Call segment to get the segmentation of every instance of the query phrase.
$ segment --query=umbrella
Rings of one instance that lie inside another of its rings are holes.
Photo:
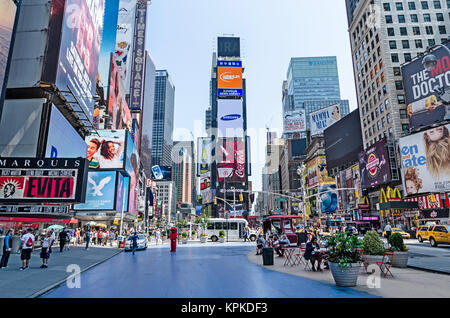
[[[95,226],[98,224],[96,222],[92,221],[90,222],[89,222],[85,225],[88,226]]]
[[[95,225],[99,227],[107,228],[107,225],[102,223],[98,223],[98,224]]]
[[[48,230],[52,230],[59,231],[63,229],[64,227],[60,225],[55,224],[50,226],[46,229]]]

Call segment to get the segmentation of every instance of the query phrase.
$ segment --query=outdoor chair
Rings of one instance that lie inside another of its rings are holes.
[[[305,265],[304,270],[308,270],[306,269],[312,270],[310,263],[304,256],[304,254],[306,250],[306,248],[302,247],[300,247],[300,251],[301,257],[302,260],[304,265]]]
[[[376,262],[378,266],[379,266],[381,271],[384,275],[384,277],[386,277],[388,273],[393,277],[393,275],[391,271],[390,272],[390,268],[392,265],[393,258],[394,256],[394,252],[389,250],[385,250],[384,253],[383,258],[381,262]]]
[[[367,268],[369,264],[368,263],[364,258],[364,250],[360,248],[356,249],[356,250],[360,255],[362,260],[361,262],[367,272]]]

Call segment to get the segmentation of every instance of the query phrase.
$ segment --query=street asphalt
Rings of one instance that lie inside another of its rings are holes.
[[[450,245],[446,244],[441,244],[436,247],[432,247],[428,242],[420,243],[416,240],[406,240],[405,242],[409,250],[410,254],[408,260],[408,267],[415,268],[424,270],[450,274]]]
[[[82,247],[77,247],[71,246],[69,251],[63,251],[61,254],[58,247],[54,247],[49,260],[49,267],[46,269],[41,269],[42,261],[40,257],[40,250],[36,250],[32,255],[28,269],[20,272],[21,263],[19,254],[11,254],[7,269],[0,269],[0,298],[31,298],[36,297],[45,292],[49,289],[65,282],[68,277],[74,273],[68,266],[72,264],[79,266],[80,270],[83,271],[101,263],[117,254],[122,252],[122,249],[112,248],[92,247],[86,250]]]
[[[221,244],[209,242],[205,244],[193,243],[179,246],[176,253],[170,253],[168,244],[154,246],[144,251],[140,251],[133,255],[129,252],[122,253],[81,274],[81,288],[69,288],[65,283],[41,297],[47,298],[368,298],[376,297],[367,293],[349,288],[343,288],[313,280],[273,271],[251,263],[248,259],[247,254],[255,249],[255,243],[243,243],[233,242]]]

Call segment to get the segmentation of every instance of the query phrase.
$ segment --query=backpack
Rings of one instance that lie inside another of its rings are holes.
[[[33,239],[30,237],[32,236],[28,237],[28,239],[25,245],[28,247],[32,247],[33,245]]]

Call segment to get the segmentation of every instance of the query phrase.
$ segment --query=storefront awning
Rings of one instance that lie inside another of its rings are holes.
[[[78,220],[74,219],[61,219],[41,218],[35,218],[15,217],[0,217],[0,221],[5,222],[23,222],[44,223],[78,223]]]
[[[392,202],[378,203],[376,204],[377,210],[387,210],[394,209],[398,210],[407,209],[418,209],[418,202],[414,202],[396,201],[390,201]]]

